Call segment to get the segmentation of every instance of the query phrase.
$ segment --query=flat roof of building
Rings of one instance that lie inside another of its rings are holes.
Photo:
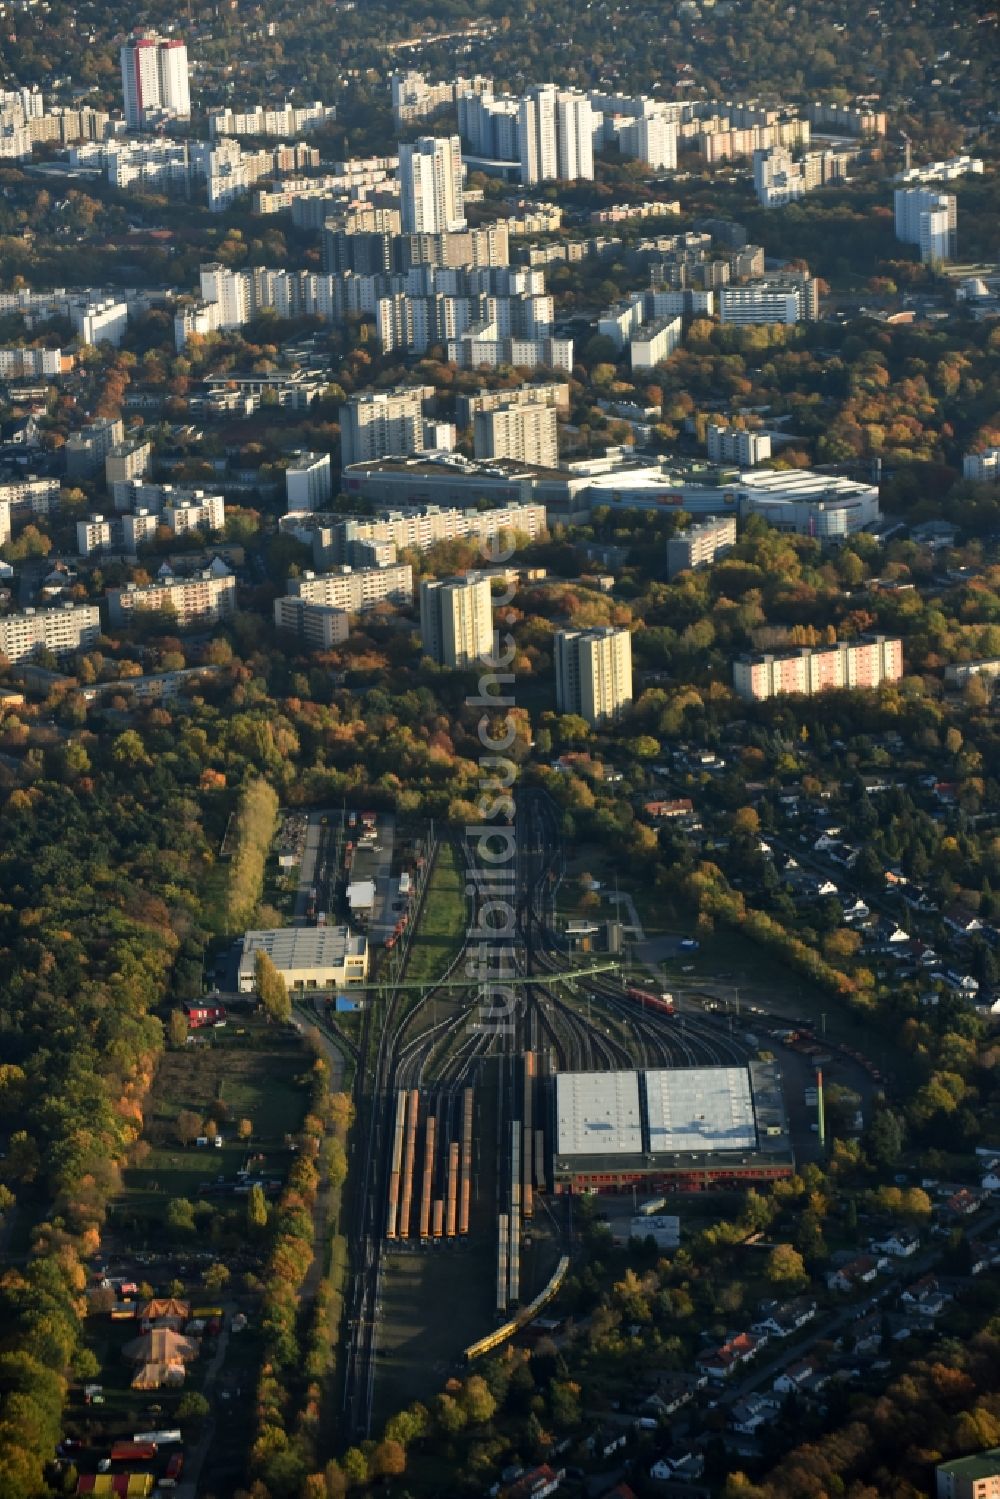
[[[348,956],[363,957],[366,949],[366,939],[363,935],[353,934],[348,926],[323,926],[247,931],[244,936],[241,966],[248,961],[252,962],[257,950],[266,952],[279,970],[340,968]]]
[[[778,470],[760,468],[740,473],[740,485],[750,490],[755,497],[792,498],[843,498],[877,492],[877,487],[841,476],[823,474],[808,470]]]
[[[703,1067],[697,1068],[647,1071],[645,1075],[650,1151],[755,1150],[757,1140],[749,1078],[746,1067]]]
[[[720,529],[736,526],[736,516],[732,514],[726,515],[712,515],[687,527],[670,538],[670,541],[676,541],[681,542],[712,533]]]
[[[562,1072],[556,1078],[555,1174],[559,1175],[616,1170],[644,1172],[725,1171],[751,1165],[788,1166],[793,1160],[779,1073],[775,1064],[752,1061],[745,1065],[610,1072]]]
[[[590,1156],[626,1155],[640,1153],[642,1145],[638,1076],[636,1072],[576,1073],[559,1073],[556,1078],[556,1118],[557,1152]]]
[[[988,1479],[1000,1473],[1000,1446],[979,1453],[938,1464],[937,1471],[965,1478],[970,1481],[981,1479]]]
[[[349,883],[346,894],[349,906],[353,909],[371,907],[375,897],[375,882],[371,880],[362,880]]]
[[[567,481],[571,476],[566,470],[523,464],[511,459],[497,458],[477,462],[453,457],[443,461],[436,461],[418,455],[410,457],[388,457],[347,465],[344,474],[362,476],[372,474],[398,472],[430,477],[448,477],[472,480],[492,477],[510,480],[521,478],[548,478]]]

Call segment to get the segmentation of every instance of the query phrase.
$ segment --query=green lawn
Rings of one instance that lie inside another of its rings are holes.
[[[304,1084],[311,1062],[298,1035],[254,1019],[237,1022],[231,1019],[226,1031],[213,1032],[208,1045],[194,1044],[162,1056],[146,1115],[144,1140],[149,1152],[125,1173],[125,1191],[115,1206],[115,1212],[137,1211],[143,1216],[156,1216],[172,1197],[198,1198],[200,1184],[222,1175],[231,1178],[243,1164],[248,1147],[237,1139],[237,1123],[246,1117],[253,1125],[252,1148],[265,1155],[265,1170],[284,1177],[289,1157],[285,1137],[299,1129],[309,1100]],[[174,1130],[180,1111],[189,1109],[205,1121],[213,1119],[226,1143],[221,1149],[181,1145]]]
[[[406,975],[408,981],[431,981],[442,976],[460,948],[466,932],[467,917],[463,874],[459,867],[456,849],[449,843],[443,843],[440,847],[425,895],[419,924],[411,946]]]

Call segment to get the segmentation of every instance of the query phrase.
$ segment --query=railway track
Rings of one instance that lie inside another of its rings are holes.
[[[441,987],[460,975],[469,953],[465,944],[440,980],[404,1007],[402,990],[391,987],[376,1031],[372,1007],[365,1011],[360,1057],[375,1056],[368,1088],[359,1064],[358,1118],[363,1121],[355,1153],[357,1222],[352,1242],[355,1269],[344,1392],[344,1417],[355,1439],[371,1435],[383,1250],[386,1239],[434,1240],[468,1233],[472,1174],[473,1087],[486,1060],[496,1061],[499,1079],[496,1136],[497,1312],[506,1317],[520,1305],[520,1246],[523,1226],[533,1211],[535,1189],[544,1186],[545,1163],[534,1100],[539,1076],[546,1070],[610,1070],[744,1062],[748,1048],[700,1016],[646,1010],[627,997],[621,981],[597,975],[582,976],[553,933],[554,896],[563,871],[558,811],[545,793],[529,787],[517,796],[516,936],[512,944],[515,977],[534,980],[519,987],[513,1026],[493,1030],[469,1025],[470,1015],[482,1001],[482,990],[471,981],[467,989]]]

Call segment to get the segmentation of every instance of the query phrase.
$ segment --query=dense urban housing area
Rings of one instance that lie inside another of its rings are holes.
[[[985,1499],[1000,1496],[1000,78],[997,13],[979,5],[753,0],[332,3],[17,4],[4,6],[0,115],[0,1499],[367,1499]]]

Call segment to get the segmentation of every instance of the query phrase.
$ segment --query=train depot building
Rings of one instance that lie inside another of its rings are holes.
[[[563,1072],[554,1077],[553,1178],[555,1193],[616,1192],[632,1189],[695,1192],[768,1182],[794,1173],[794,1159],[777,1066],[772,1063],[752,1062],[745,1066],[718,1066],[615,1072]]]
[[[320,926],[247,931],[245,935],[239,964],[238,985],[239,993],[253,993],[255,986],[255,965],[257,952],[262,951],[268,954],[290,991],[332,990],[365,983],[368,975],[369,952],[366,936],[352,932],[348,926]]]

